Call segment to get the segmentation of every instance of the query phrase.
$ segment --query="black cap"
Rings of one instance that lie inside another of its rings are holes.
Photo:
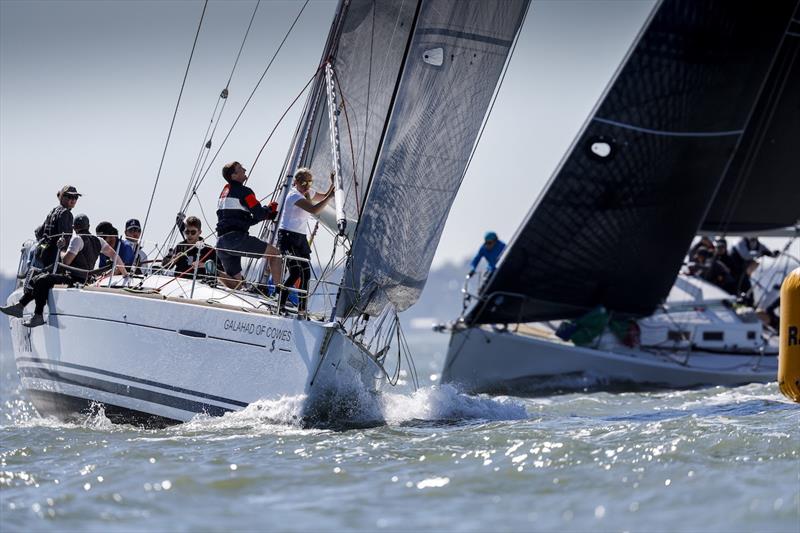
[[[77,189],[73,186],[69,185],[65,185],[58,191],[57,196],[59,199],[65,194],[76,196],[80,197],[83,194],[78,193]]]
[[[88,230],[90,226],[90,220],[86,214],[79,214],[74,217],[73,224],[73,228],[81,230]]]
[[[138,219],[133,218],[128,220],[127,220],[125,224],[125,230],[126,232],[131,229],[137,229],[141,230],[141,225]]]
[[[108,221],[104,221],[99,223],[96,227],[96,234],[101,237],[108,236],[118,236],[119,234],[118,230]]]

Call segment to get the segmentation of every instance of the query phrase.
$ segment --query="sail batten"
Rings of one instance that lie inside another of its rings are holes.
[[[468,313],[467,320],[473,323],[508,323],[575,317],[600,304],[615,312],[649,315],[669,292],[686,250],[746,134],[754,108],[796,0],[773,1],[768,8],[751,4],[716,1],[664,0],[659,3],[609,88],[511,242],[494,275],[482,288],[483,301]]]

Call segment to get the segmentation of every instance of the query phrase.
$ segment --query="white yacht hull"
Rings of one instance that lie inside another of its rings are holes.
[[[735,385],[753,382],[768,382],[777,379],[777,357],[774,353],[761,355],[729,354],[698,351],[679,353],[648,351],[630,348],[610,350],[581,347],[559,340],[505,331],[497,331],[487,327],[475,327],[453,331],[441,379],[442,383],[454,383],[468,392],[541,392],[557,390],[572,390],[587,387],[685,388],[714,385]]]
[[[305,413],[312,412],[325,397],[374,390],[379,369],[372,356],[343,334],[338,325],[273,315],[225,305],[212,305],[196,299],[166,298],[160,295],[143,296],[116,289],[56,287],[51,292],[45,326],[31,329],[24,327],[21,319],[10,318],[15,357],[23,388],[41,414],[67,418],[96,404],[102,404],[108,417],[114,421],[161,425],[186,421],[199,414],[220,415],[243,408],[257,400],[306,395]],[[19,290],[8,299],[16,302],[21,294]]]

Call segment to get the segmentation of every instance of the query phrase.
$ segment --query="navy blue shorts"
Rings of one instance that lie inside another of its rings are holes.
[[[267,243],[245,232],[233,231],[235,232],[229,232],[219,237],[217,241],[217,255],[221,262],[225,273],[232,277],[242,272],[241,256],[259,257],[264,255],[268,247]]]

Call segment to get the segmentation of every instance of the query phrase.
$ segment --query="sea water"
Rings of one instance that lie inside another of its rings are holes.
[[[429,333],[410,337],[422,384],[416,392],[406,387],[371,398],[367,411],[380,410],[386,424],[364,429],[307,429],[298,425],[300,398],[264,400],[221,418],[201,417],[168,429],[148,430],[111,424],[100,411],[71,425],[39,417],[21,392],[11,353],[2,353],[2,424],[0,436],[0,530],[5,531],[220,531],[243,530],[317,531],[345,530],[520,531],[711,531],[800,532],[800,406],[783,399],[775,384],[693,390],[625,393],[585,392],[531,398],[470,396],[437,382],[448,338]]]

